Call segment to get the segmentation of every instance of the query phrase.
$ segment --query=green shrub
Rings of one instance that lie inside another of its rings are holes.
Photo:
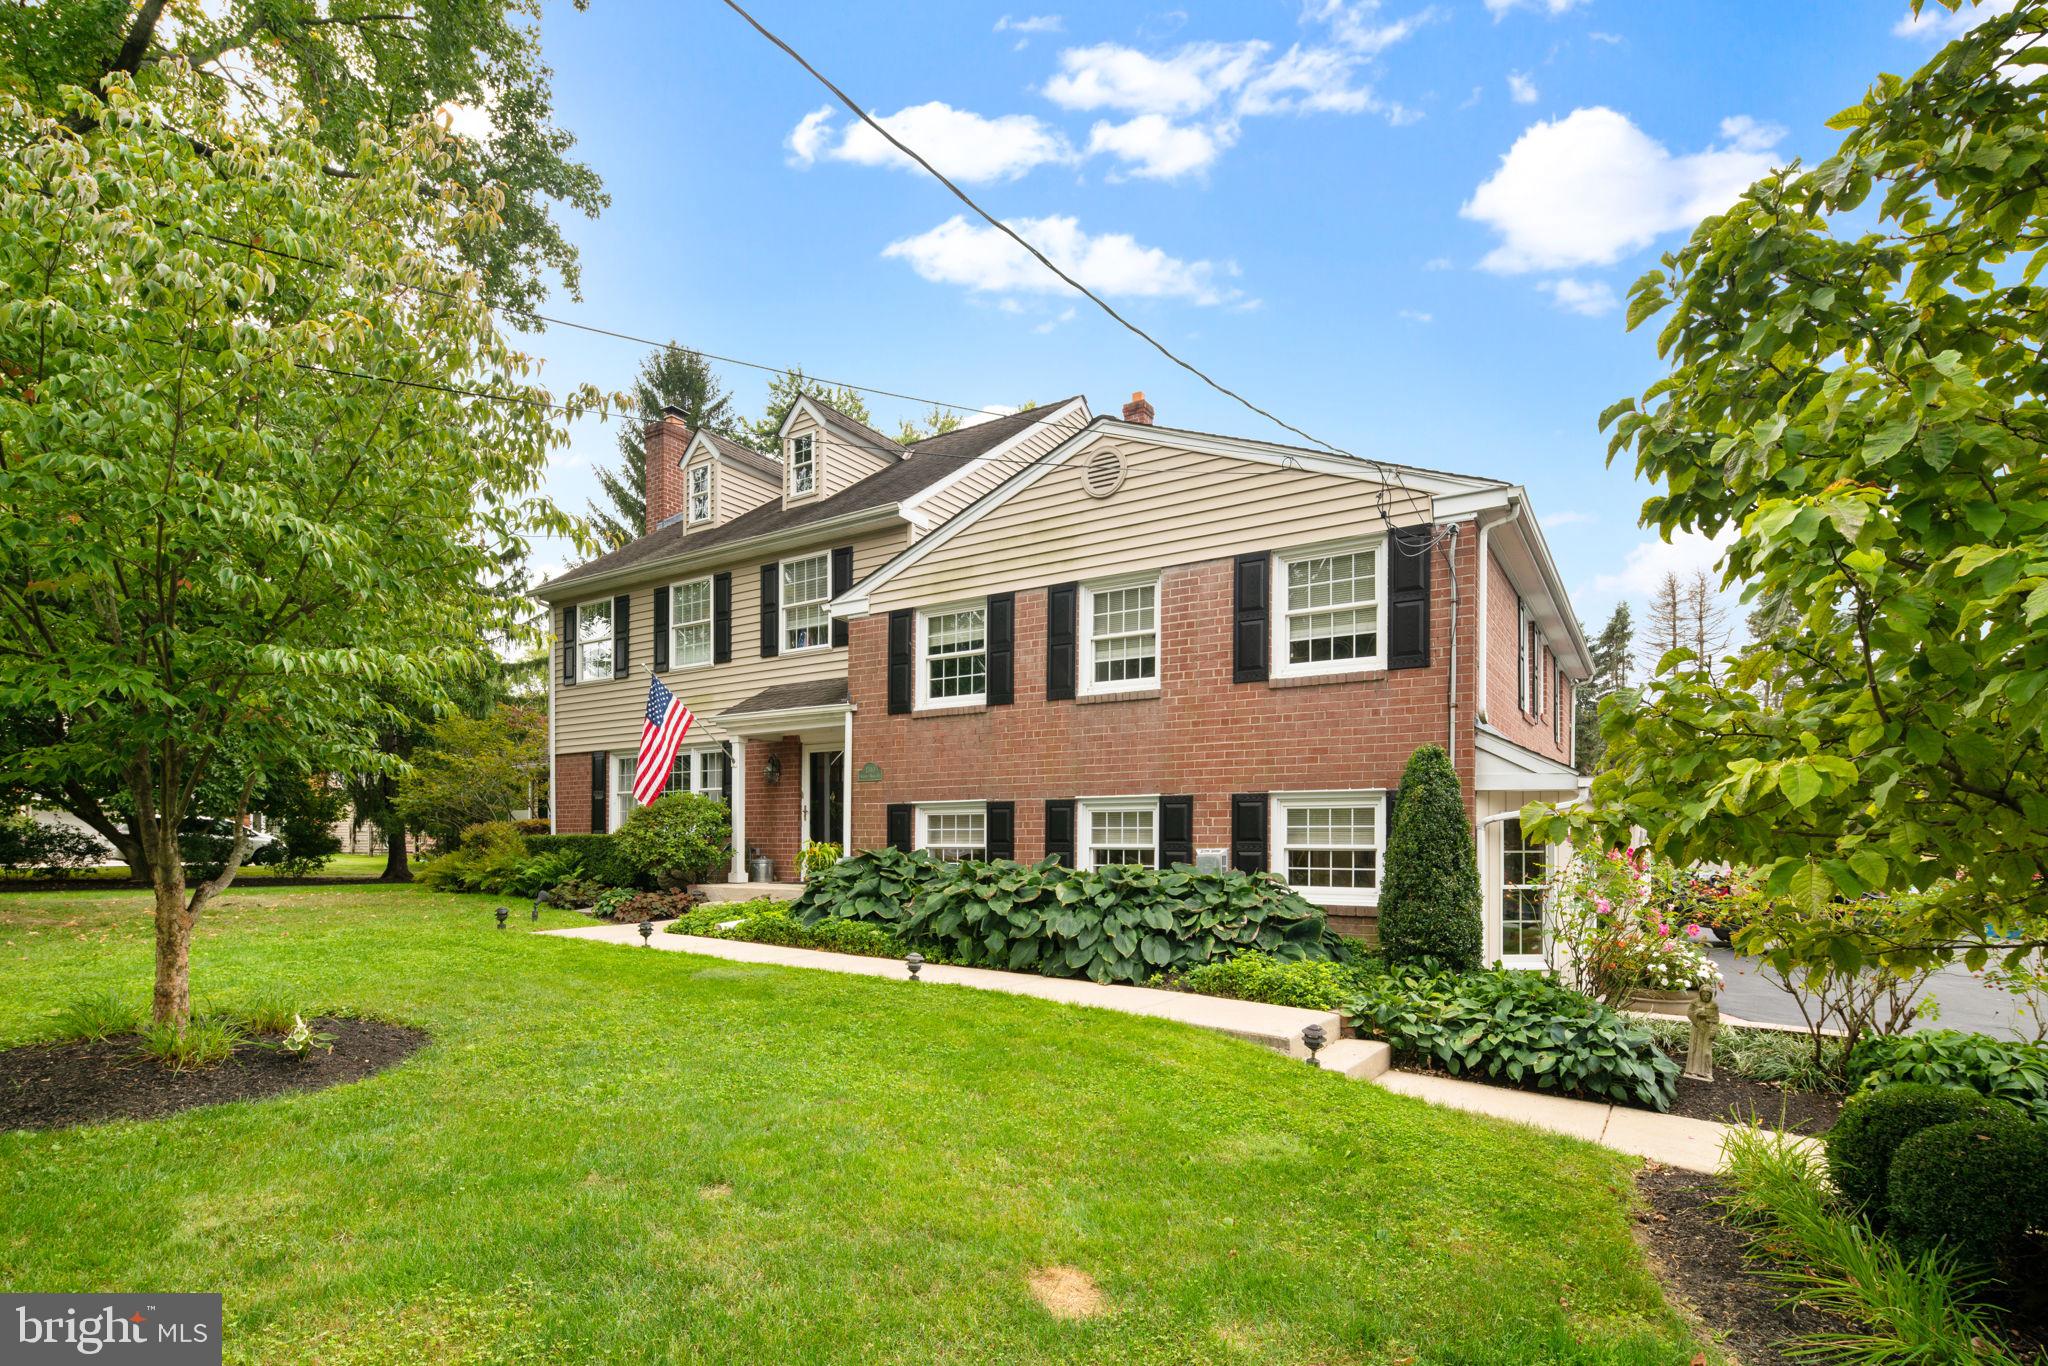
[[[633,810],[615,836],[617,849],[640,878],[667,887],[702,881],[729,866],[731,849],[730,811],[723,801],[692,793],[674,793]]]
[[[58,1039],[99,1041],[135,1032],[143,1015],[133,1001],[118,991],[108,990],[100,995],[73,1002],[58,1013],[55,1028]]]
[[[529,855],[510,879],[506,890],[523,897],[532,897],[544,892],[550,892],[562,884],[578,879],[581,874],[581,858],[573,851],[557,849]]]
[[[218,1017],[194,1018],[182,1031],[167,1025],[152,1023],[142,1026],[137,1033],[144,1054],[174,1071],[184,1071],[208,1066],[225,1060],[246,1041],[246,1033],[233,1022]]]
[[[1885,1212],[1891,1163],[1898,1148],[1916,1133],[1936,1125],[2019,1116],[2017,1108],[1966,1088],[1904,1083],[1854,1095],[1825,1137],[1829,1174],[1850,1207],[1869,1216],[1874,1224],[1881,1224]]]
[[[907,853],[886,847],[860,853],[818,871],[796,903],[798,919],[809,922],[828,917],[891,923],[907,914],[911,903],[921,888],[943,874],[946,866],[925,851]]]
[[[878,957],[903,957],[909,950],[900,940],[877,922],[828,918],[807,926],[793,916],[791,902],[761,898],[750,902],[705,904],[682,917],[669,927],[669,932]]]
[[[2048,1227],[2048,1125],[2011,1114],[2005,1117],[1936,1124],[1918,1131],[1899,1144],[1891,1160],[1886,1201],[1888,1233],[1910,1251],[1950,1249],[1969,1266],[2009,1269],[2024,1256],[2029,1231]]]
[[[1407,764],[1388,835],[1379,903],[1379,942],[1390,964],[1418,964],[1428,960],[1454,971],[1478,968],[1482,949],[1481,894],[1472,830],[1455,770],[1442,747],[1430,745],[1416,749]]]
[[[1335,1010],[1383,970],[1375,960],[1365,959],[1353,964],[1307,959],[1284,961],[1254,951],[1217,962],[1198,965],[1179,975],[1176,983],[1189,991],[1234,999],[1321,1010]]]
[[[1429,974],[1403,967],[1369,980],[1351,1001],[1347,1012],[1363,1033],[1386,1040],[1400,1057],[1425,1059],[1456,1075],[1474,1073],[1516,1085],[1569,1094],[1584,1094],[1663,1111],[1673,1102],[1680,1065],[1659,1047],[1647,1029],[1594,1000],[1563,986],[1548,974],[1499,970],[1462,974]]]
[[[536,835],[527,839],[527,848],[534,856],[561,851],[573,854],[581,865],[581,878],[601,887],[621,887],[652,886],[652,878],[643,878],[618,846],[614,835],[607,834]]]
[[[585,877],[574,877],[556,884],[547,894],[550,904],[569,909],[580,909],[592,907],[602,895],[614,889]]]
[[[1717,1071],[1756,1081],[1778,1083],[1798,1091],[1833,1091],[1843,1088],[1841,1048],[1824,1049],[1821,1060],[1816,1064],[1812,1039],[1806,1033],[1726,1025],[1716,1033],[1713,1043],[1713,1062]],[[1691,1025],[1682,1019],[1643,1020],[1666,1051],[1682,1056],[1689,1047]]]
[[[89,832],[65,825],[40,822],[29,812],[21,812],[0,819],[0,868],[58,874],[95,864],[111,856],[102,840]]]
[[[798,860],[798,873],[801,880],[808,881],[820,872],[838,862],[845,855],[842,847],[838,842],[813,840],[805,843],[799,851]]]
[[[1858,1042],[1847,1063],[1850,1085],[1867,1090],[1902,1082],[1964,1087],[2013,1103],[2037,1117],[2048,1120],[2048,1047],[1953,1030],[1936,1030],[1889,1037],[1868,1037]]]
[[[530,856],[524,839],[509,820],[472,825],[463,831],[458,846],[422,864],[415,875],[420,882],[433,890],[460,892],[502,892],[508,888]]]
[[[522,818],[513,822],[523,835],[530,836],[543,836],[551,834],[551,822],[545,818]]]

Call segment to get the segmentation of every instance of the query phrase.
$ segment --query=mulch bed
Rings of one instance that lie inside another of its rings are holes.
[[[298,1058],[249,1042],[224,1062],[202,1069],[174,1072],[144,1054],[133,1037],[22,1046],[0,1052],[0,1130],[60,1128],[108,1121],[156,1118],[192,1107],[322,1089],[358,1080],[400,1063],[429,1041],[425,1032],[377,1020],[326,1017],[310,1022],[315,1030],[334,1035],[333,1046]],[[278,1035],[257,1037],[274,1044]]]
[[[1807,1334],[1844,1331],[1849,1325],[1809,1307],[1784,1305],[1784,1290],[1765,1276],[1749,1270],[1744,1234],[1724,1220],[1720,1197],[1726,1186],[1715,1178],[1651,1164],[1637,1177],[1637,1188],[1644,1204],[1636,1219],[1637,1237],[1670,1300],[1748,1366],[1794,1366],[1799,1360],[1785,1350],[1794,1339]]]
[[[1712,1083],[1681,1076],[1671,1114],[1730,1123],[1747,1123],[1753,1118],[1767,1128],[1809,1135],[1821,1135],[1833,1126],[1840,1113],[1844,1099],[1841,1095],[1790,1090],[1776,1083],[1751,1080],[1718,1069]]]

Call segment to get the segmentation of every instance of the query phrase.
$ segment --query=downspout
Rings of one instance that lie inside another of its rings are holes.
[[[558,795],[554,790],[554,780],[557,775],[558,758],[556,748],[557,681],[560,670],[555,648],[550,648],[547,657],[548,697],[549,706],[548,729],[548,763],[550,803],[549,830],[550,836],[558,833],[557,823],[559,804]],[[561,616],[551,601],[546,605],[551,629],[557,627]],[[557,641],[555,631],[550,629],[547,639],[559,646],[566,643]]]
[[[1491,561],[1489,555],[1490,530],[1495,526],[1507,526],[1518,520],[1523,510],[1521,500],[1511,501],[1507,515],[1494,522],[1487,521],[1483,514],[1477,519],[1479,530],[1476,596],[1478,617],[1477,645],[1478,675],[1475,690],[1476,695],[1475,714],[1479,723],[1488,723],[1487,686],[1490,679],[1489,666],[1489,641],[1490,637],[1488,607]]]
[[[1448,732],[1448,752],[1455,771],[1458,724],[1457,690],[1458,686],[1460,593],[1455,558],[1460,527],[1457,523],[1451,523],[1444,541],[1450,592],[1449,666],[1447,692]]]

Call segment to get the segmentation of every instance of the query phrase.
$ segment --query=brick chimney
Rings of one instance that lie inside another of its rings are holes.
[[[648,423],[644,433],[645,460],[644,493],[646,507],[644,531],[650,533],[663,521],[683,511],[683,481],[681,461],[693,436],[678,407],[665,405],[662,417]]]
[[[1128,423],[1152,425],[1155,413],[1153,406],[1146,400],[1143,391],[1133,392],[1131,401],[1123,406],[1122,412],[1123,418]]]

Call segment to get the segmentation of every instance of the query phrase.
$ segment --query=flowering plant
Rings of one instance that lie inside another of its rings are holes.
[[[1696,921],[1677,922],[1667,916],[1668,892],[1652,874],[1646,849],[1628,848],[1579,855],[1564,863],[1550,881],[1553,907],[1553,969],[1605,1003],[1620,1007],[1637,991],[1694,991],[1703,986],[1721,987],[1721,975],[1701,945],[1705,932]]]

